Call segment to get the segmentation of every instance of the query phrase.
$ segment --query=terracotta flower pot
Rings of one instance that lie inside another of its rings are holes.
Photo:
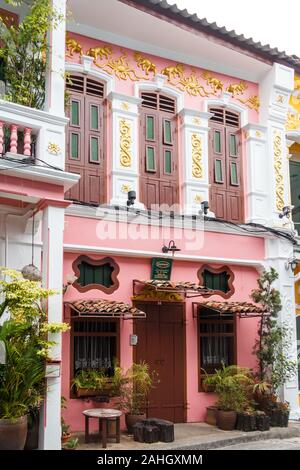
[[[145,420],[146,418],[146,414],[134,415],[128,413],[126,414],[125,415],[125,421],[128,433],[131,434],[133,434],[133,425],[142,420]]]
[[[8,419],[0,419],[0,450],[23,450],[25,445],[27,433],[27,415],[14,420]]]
[[[67,442],[71,437],[71,433],[64,433],[61,437],[61,443],[63,444]]]
[[[229,411],[217,410],[217,425],[219,429],[226,430],[234,430],[236,422],[237,417],[237,413],[234,411]]]
[[[205,409],[207,409],[207,412],[205,422],[210,425],[216,426],[217,418],[217,407],[215,406],[209,406]]]

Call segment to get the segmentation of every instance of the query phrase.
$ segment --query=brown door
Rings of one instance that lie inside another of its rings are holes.
[[[242,179],[242,162],[240,136],[240,132],[239,115],[223,108],[212,108],[209,110],[215,114],[210,121],[210,157],[209,161],[210,181],[210,209],[215,213],[216,217],[238,223],[244,222],[244,209]]]
[[[159,206],[164,205],[171,206],[178,203],[179,192],[178,189],[178,164],[177,141],[177,119],[174,100],[166,96],[155,93],[142,93],[142,99],[140,123],[140,179],[141,201],[150,209],[159,210]],[[168,210],[167,206],[164,210]]]
[[[135,362],[145,361],[149,364],[150,370],[154,370],[157,372],[159,381],[151,391],[149,398],[149,406],[147,411],[148,417],[154,417],[169,420],[173,422],[182,422],[186,421],[185,412],[185,358],[184,339],[185,335],[184,318],[184,304],[180,303],[166,303],[161,305],[157,305],[153,303],[138,303],[136,306],[146,312],[147,318],[135,321],[134,330],[138,337],[138,342],[135,348]]]
[[[72,188],[66,195],[66,197],[77,202],[82,202],[90,204],[99,204],[104,202],[104,168],[103,135],[103,102],[104,87],[102,83],[81,75],[71,75],[67,88],[70,94],[67,114],[70,120],[67,131],[66,170],[81,175],[79,183]]]

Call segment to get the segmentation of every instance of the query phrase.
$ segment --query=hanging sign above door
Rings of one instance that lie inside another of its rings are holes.
[[[152,262],[151,277],[152,280],[166,280],[164,281],[170,280],[171,276],[172,266],[173,260],[171,259],[157,258],[152,258]]]

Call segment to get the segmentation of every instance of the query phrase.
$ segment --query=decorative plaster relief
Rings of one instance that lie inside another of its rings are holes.
[[[122,184],[121,188],[121,192],[125,194],[126,194],[130,191],[132,190],[132,185],[128,183],[123,183],[125,184]]]
[[[121,55],[116,54],[116,48],[106,44],[102,44],[89,48],[85,53],[85,55],[91,57],[95,66],[101,69],[111,75],[115,75],[120,80],[130,80],[136,82],[142,80],[151,80],[158,76],[158,65],[138,51],[134,52],[132,58],[130,52],[120,48]],[[166,78],[168,83],[191,96],[195,97],[199,96],[202,97],[219,96],[224,92],[225,86],[222,80],[218,78],[208,71],[204,71],[199,74],[195,68],[190,67],[190,72],[186,73],[186,66],[180,63],[165,66],[159,73]],[[227,91],[236,99],[251,109],[258,111],[260,105],[258,96],[254,95],[247,97],[243,97],[248,87],[245,82],[241,81],[238,83],[232,83],[227,87]],[[83,47],[76,39],[68,37],[66,43],[66,53],[67,57],[72,57],[76,54],[83,55]],[[141,75],[138,69],[144,74]]]
[[[195,133],[193,133],[191,137],[192,153],[192,173],[193,177],[198,179],[203,178],[203,174],[202,155],[202,141],[199,134]]]
[[[49,141],[47,149],[49,154],[55,155],[59,155],[61,153],[61,149],[59,145],[55,143]]]
[[[274,131],[273,145],[274,147],[274,167],[275,171],[276,189],[276,207],[278,211],[281,211],[284,205],[284,179],[282,165],[282,139],[280,131]]]
[[[119,120],[120,142],[120,163],[121,167],[125,167],[126,168],[131,167],[132,163],[132,156],[131,152],[132,140],[132,131],[130,123],[124,119]]]

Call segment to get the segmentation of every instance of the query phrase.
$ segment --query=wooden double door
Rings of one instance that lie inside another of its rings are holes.
[[[145,361],[149,364],[150,370],[156,371],[159,381],[151,391],[149,397],[149,404],[147,412],[148,417],[154,417],[169,420],[175,423],[186,422],[185,389],[185,337],[184,304],[180,303],[166,302],[159,305],[155,303],[145,302],[139,302],[135,305],[140,309],[146,312],[146,318],[137,320],[134,326],[134,331],[138,336],[138,342],[135,348],[135,362]]]

